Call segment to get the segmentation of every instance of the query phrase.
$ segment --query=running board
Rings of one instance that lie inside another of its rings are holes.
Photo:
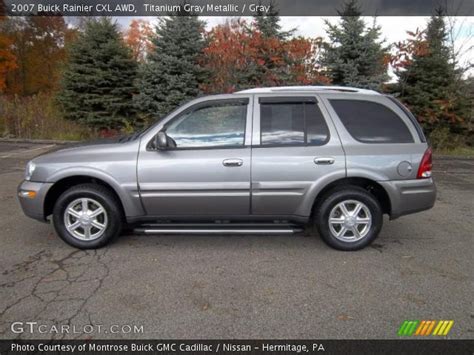
[[[138,228],[134,229],[134,233],[149,234],[279,234],[277,235],[286,234],[292,234],[304,231],[302,228],[241,228],[235,227],[233,228]]]

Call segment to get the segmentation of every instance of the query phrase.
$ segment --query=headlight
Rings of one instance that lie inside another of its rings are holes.
[[[31,161],[27,163],[25,171],[25,180],[29,181],[31,178],[34,171],[36,167],[36,165]]]

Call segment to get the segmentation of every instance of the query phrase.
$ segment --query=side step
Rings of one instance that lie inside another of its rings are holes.
[[[187,234],[227,234],[275,234],[279,235],[286,234],[292,234],[302,232],[303,228],[288,227],[258,228],[238,227],[240,226],[213,228],[195,227],[191,228],[188,226],[184,225],[181,227],[142,227],[133,229],[135,233],[146,234]]]

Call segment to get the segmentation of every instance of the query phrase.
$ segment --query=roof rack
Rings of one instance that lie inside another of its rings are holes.
[[[379,93],[372,90],[356,88],[352,87],[336,86],[283,86],[279,87],[269,87],[249,89],[236,92],[238,93],[265,93],[288,92],[302,92],[327,91],[364,94],[379,95]]]

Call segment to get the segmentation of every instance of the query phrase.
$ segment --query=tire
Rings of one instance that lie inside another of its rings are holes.
[[[115,195],[107,188],[103,186],[95,184],[80,184],[69,189],[62,193],[55,203],[53,211],[53,222],[56,232],[65,242],[74,247],[81,249],[94,249],[102,247],[109,243],[120,234],[123,223],[123,214],[121,210],[121,206]],[[83,213],[85,207],[88,213]]]
[[[336,188],[324,196],[322,200],[316,207],[314,221],[321,237],[328,245],[338,250],[349,251],[353,251],[361,249],[373,242],[377,237],[383,225],[383,213],[379,201],[371,194],[366,190],[357,186],[345,186]],[[355,216],[356,208],[359,212]]]

